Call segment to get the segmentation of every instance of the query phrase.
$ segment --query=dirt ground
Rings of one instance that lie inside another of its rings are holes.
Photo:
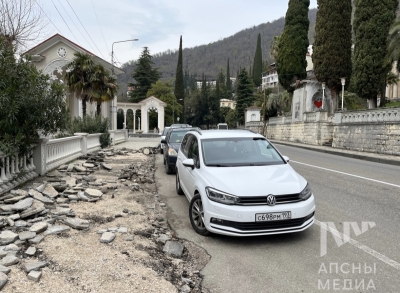
[[[155,154],[145,155],[140,152],[130,152],[126,155],[107,157],[104,162],[113,167],[111,171],[100,169],[91,174],[116,185],[118,189],[109,189],[98,202],[80,202],[68,204],[78,218],[90,220],[89,230],[73,230],[57,235],[46,236],[42,242],[36,245],[39,253],[30,259],[21,260],[20,264],[11,267],[11,271],[8,275],[8,281],[2,291],[7,293],[64,292],[197,292],[209,292],[201,286],[202,278],[200,271],[210,259],[205,251],[190,242],[176,238],[168,224],[161,198],[158,196],[154,178]],[[118,180],[123,169],[138,162],[142,170],[152,177],[154,182],[135,182],[140,184],[140,189],[134,191],[135,178]],[[157,240],[160,234],[168,235],[175,241],[181,242],[185,247],[181,258],[168,257],[163,251],[164,243]],[[30,281],[21,266],[27,261],[46,261],[49,265],[42,269],[42,276],[39,282]],[[116,237],[110,244],[100,243],[99,229],[126,227],[127,233],[116,233]],[[45,182],[47,177],[39,177],[34,182]],[[21,187],[25,190],[33,185],[32,181]],[[83,163],[78,160],[73,163]]]

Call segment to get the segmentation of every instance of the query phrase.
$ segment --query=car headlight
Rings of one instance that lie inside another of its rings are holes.
[[[308,183],[307,183],[306,187],[303,189],[299,195],[300,199],[305,200],[306,200],[311,197],[312,194],[311,189]]]
[[[213,201],[218,202],[223,204],[232,205],[236,204],[239,200],[239,198],[235,196],[231,195],[228,194],[209,187],[206,187],[206,193],[208,198]]]
[[[177,152],[174,150],[176,149],[170,148],[168,150],[168,155],[171,156],[177,156]]]

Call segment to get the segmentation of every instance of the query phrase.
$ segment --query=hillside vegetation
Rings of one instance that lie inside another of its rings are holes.
[[[208,79],[214,79],[221,70],[221,68],[225,74],[228,57],[230,64],[231,77],[235,77],[240,68],[246,67],[248,69],[252,66],[256,47],[257,37],[260,32],[261,38],[262,56],[264,62],[269,63],[274,61],[270,55],[270,47],[273,37],[282,33],[285,22],[284,16],[274,21],[265,23],[253,27],[245,29],[231,36],[215,42],[204,45],[191,48],[184,48],[185,36],[182,36],[183,42],[183,72],[187,71],[192,75],[199,77],[204,73]],[[175,76],[178,57],[178,50],[159,53],[153,55],[153,60],[162,75],[162,81],[174,80]],[[122,93],[126,92],[126,87],[129,82],[132,82],[132,74],[133,73],[135,60],[123,64],[122,68],[126,73],[119,76],[120,93],[118,99],[123,101]],[[310,9],[309,14],[310,24],[309,39],[311,45],[314,40],[315,22],[317,9]]]

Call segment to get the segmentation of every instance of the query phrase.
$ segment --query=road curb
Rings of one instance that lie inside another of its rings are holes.
[[[290,143],[283,141],[269,140],[274,144],[279,144],[283,145],[296,147],[309,150],[314,151],[336,155],[363,160],[368,161],[386,164],[398,166],[400,166],[400,161],[395,160],[388,158],[377,158],[362,154],[354,154],[341,152],[340,150],[336,150],[324,149],[300,144]]]

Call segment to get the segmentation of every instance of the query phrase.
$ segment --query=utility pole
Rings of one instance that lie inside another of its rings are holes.
[[[264,96],[263,111],[263,136],[265,136],[265,130],[266,124],[265,115],[266,101],[265,88],[264,90]]]
[[[114,126],[114,113],[116,112],[115,97],[111,102],[110,116],[111,130],[114,130],[114,127],[117,128],[115,124]],[[129,39],[131,40],[117,41],[112,43],[111,62],[111,72],[113,78],[114,76],[114,54],[113,47],[115,43],[127,42],[132,41],[138,41],[138,39]]]

